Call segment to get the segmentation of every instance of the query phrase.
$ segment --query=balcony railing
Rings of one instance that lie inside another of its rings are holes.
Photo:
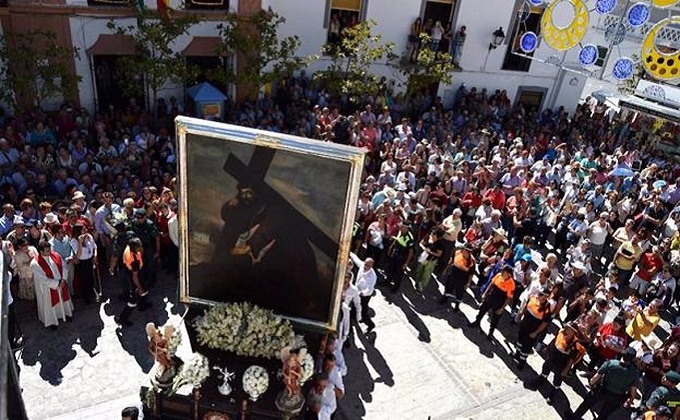
[[[680,49],[680,29],[666,25],[660,29],[657,35],[657,40],[667,42],[672,48]],[[648,33],[655,24],[656,23],[647,23],[636,28],[626,25],[627,29],[626,38],[638,41],[642,40]],[[612,15],[605,15],[599,17],[593,26],[595,29],[603,31],[611,25],[617,24],[620,20],[620,16]]]

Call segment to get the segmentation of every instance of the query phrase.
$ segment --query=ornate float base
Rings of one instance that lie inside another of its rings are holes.
[[[303,407],[305,402],[305,399],[300,392],[292,396],[288,396],[285,390],[282,390],[277,396],[275,400],[275,404],[278,410],[279,410],[284,414],[284,418],[289,418],[298,414],[299,414]]]
[[[160,389],[166,389],[170,387],[173,383],[174,378],[177,372],[175,367],[173,366],[167,369],[163,370],[162,366],[157,363],[152,367],[152,369],[149,373],[149,377],[152,384],[153,385]]]

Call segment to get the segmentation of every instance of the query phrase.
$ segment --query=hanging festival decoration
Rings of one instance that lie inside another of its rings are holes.
[[[676,50],[668,53],[660,52],[656,43],[657,35],[662,28],[668,25],[675,24],[680,24],[680,16],[674,16],[663,20],[654,25],[642,41],[642,64],[646,71],[652,76],[658,79],[665,80],[670,80],[677,79],[680,75],[680,50]]]
[[[585,3],[581,0],[558,0],[551,3],[545,10],[541,19],[541,30],[543,38],[547,45],[556,50],[561,51],[570,49],[577,45],[584,37],[588,27],[589,13]],[[553,23],[553,14],[557,5],[562,2],[568,2],[574,7],[574,15],[572,21],[564,27],[559,27]]]
[[[618,83],[633,78],[641,63],[648,75],[660,80],[668,81],[680,79],[680,51],[676,46],[676,40],[680,34],[680,16],[673,16],[668,10],[668,17],[656,22],[651,18],[658,19],[658,9],[666,9],[679,4],[680,0],[651,0],[647,1],[597,0],[525,0],[517,11],[518,19],[510,45],[514,45],[513,54],[535,61],[556,66],[563,70]],[[622,55],[622,45],[629,36],[643,36],[640,54]],[[594,30],[600,30],[605,42],[586,41],[586,35]],[[565,17],[567,7],[561,6],[569,6],[574,12],[565,24],[557,25],[556,18]],[[574,56],[568,57],[566,52],[576,49],[579,67],[573,67]],[[540,13],[540,7],[544,8],[539,22],[528,18]],[[550,49],[540,48],[542,40]],[[596,22],[590,23],[591,11]],[[655,24],[649,30],[650,22]]]
[[[598,55],[598,51],[597,47],[593,44],[588,44],[583,47],[579,53],[579,61],[581,65],[585,67],[593,65],[597,61]]]
[[[651,12],[647,4],[643,3],[636,3],[628,9],[627,19],[629,24],[633,27],[638,27],[644,25],[649,20]]]

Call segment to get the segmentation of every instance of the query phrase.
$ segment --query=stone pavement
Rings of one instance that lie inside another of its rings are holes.
[[[174,299],[176,285],[171,279],[162,278],[150,294],[153,307],[145,312],[135,312],[131,318],[135,325],[119,330],[112,317],[121,311],[124,305],[116,295],[120,294],[115,282],[104,283],[106,303],[86,305],[76,299],[74,318],[71,323],[62,323],[55,332],[45,328],[34,315],[35,309],[22,302],[18,302],[19,319],[26,339],[25,348],[17,354],[20,368],[20,382],[29,419],[38,420],[55,418],[84,419],[110,419],[119,418],[121,409],[140,401],[139,394],[140,386],[148,382],[146,374],[153,365],[153,359],[147,349],[147,341],[144,327],[148,321],[163,325],[174,308],[167,298]]]
[[[480,330],[467,328],[466,324],[476,313],[474,300],[468,296],[460,314],[453,313],[450,305],[438,305],[441,286],[432,281],[424,297],[416,293],[405,279],[400,294],[382,290],[371,301],[377,327],[369,336],[358,332],[345,352],[349,371],[345,379],[346,395],[339,405],[337,420],[396,420],[515,419],[540,418],[545,420],[563,418],[568,403],[573,410],[579,403],[585,390],[579,378],[570,380],[562,387],[566,395],[557,398],[553,407],[544,401],[547,386],[539,392],[528,390],[524,383],[535,378],[543,360],[535,355],[531,356],[527,367],[520,373],[509,356],[517,329],[505,315],[491,343]],[[60,325],[57,331],[46,330],[38,323],[30,307],[19,308],[21,322],[27,337],[26,347],[19,355],[23,393],[30,419],[118,419],[123,406],[139,404],[139,387],[147,382],[146,374],[154,362],[148,353],[144,327],[149,320],[162,325],[176,310],[168,300],[174,299],[175,284],[166,278],[152,292],[153,309],[133,316],[135,325],[118,333],[112,317],[123,307],[116,297],[116,286],[104,287],[110,303],[85,307],[77,302],[74,322]],[[627,419],[621,410],[612,420]],[[484,319],[481,326],[486,332],[489,323]]]
[[[369,336],[357,331],[345,354],[349,372],[345,379],[346,394],[339,404],[338,419],[347,420],[361,419],[374,420],[402,419],[433,420],[473,419],[477,420],[538,418],[546,420],[564,418],[569,407],[573,410],[577,407],[586,391],[580,378],[569,379],[562,387],[564,394],[556,396],[553,407],[544,402],[549,387],[545,385],[538,392],[530,390],[525,385],[537,376],[544,360],[535,354],[531,356],[525,369],[519,372],[509,354],[514,350],[513,343],[517,333],[517,326],[510,324],[508,313],[503,317],[492,342],[487,341],[488,322],[486,317],[482,322],[482,331],[465,325],[476,316],[476,304],[470,294],[461,308],[462,313],[454,313],[451,305],[441,305],[437,302],[444,287],[432,281],[423,297],[415,292],[409,282],[405,280],[399,293],[393,294],[386,288],[381,288],[371,301],[376,329]],[[629,419],[629,414],[620,409],[610,420]],[[586,419],[593,418],[587,413]]]

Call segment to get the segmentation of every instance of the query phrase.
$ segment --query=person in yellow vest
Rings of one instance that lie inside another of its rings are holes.
[[[481,320],[487,312],[491,311],[490,320],[490,328],[486,339],[491,340],[505,307],[512,301],[514,295],[515,283],[513,279],[513,267],[507,264],[500,272],[494,276],[489,286],[482,295],[482,303],[476,318],[473,322],[468,323],[468,327],[479,327]]]
[[[440,300],[440,304],[445,304],[449,297],[453,297],[455,301],[454,311],[458,313],[460,304],[463,298],[465,291],[469,286],[473,275],[476,263],[475,259],[472,254],[474,250],[471,244],[466,244],[461,248],[456,250],[450,260],[444,276],[445,289],[443,295]]]
[[[551,309],[549,300],[550,292],[549,288],[545,287],[536,294],[529,297],[528,303],[521,308],[519,315],[519,328],[517,344],[517,350],[512,356],[517,360],[519,369],[522,369],[526,364],[527,359],[541,333],[549,325],[551,316]]]
[[[123,275],[128,288],[126,305],[121,314],[115,317],[115,321],[120,325],[128,326],[131,325],[129,318],[131,312],[135,308],[141,311],[148,309],[150,305],[147,300],[148,293],[141,281],[139,274],[143,267],[143,246],[140,238],[132,238],[129,241],[123,253],[121,272]]]

